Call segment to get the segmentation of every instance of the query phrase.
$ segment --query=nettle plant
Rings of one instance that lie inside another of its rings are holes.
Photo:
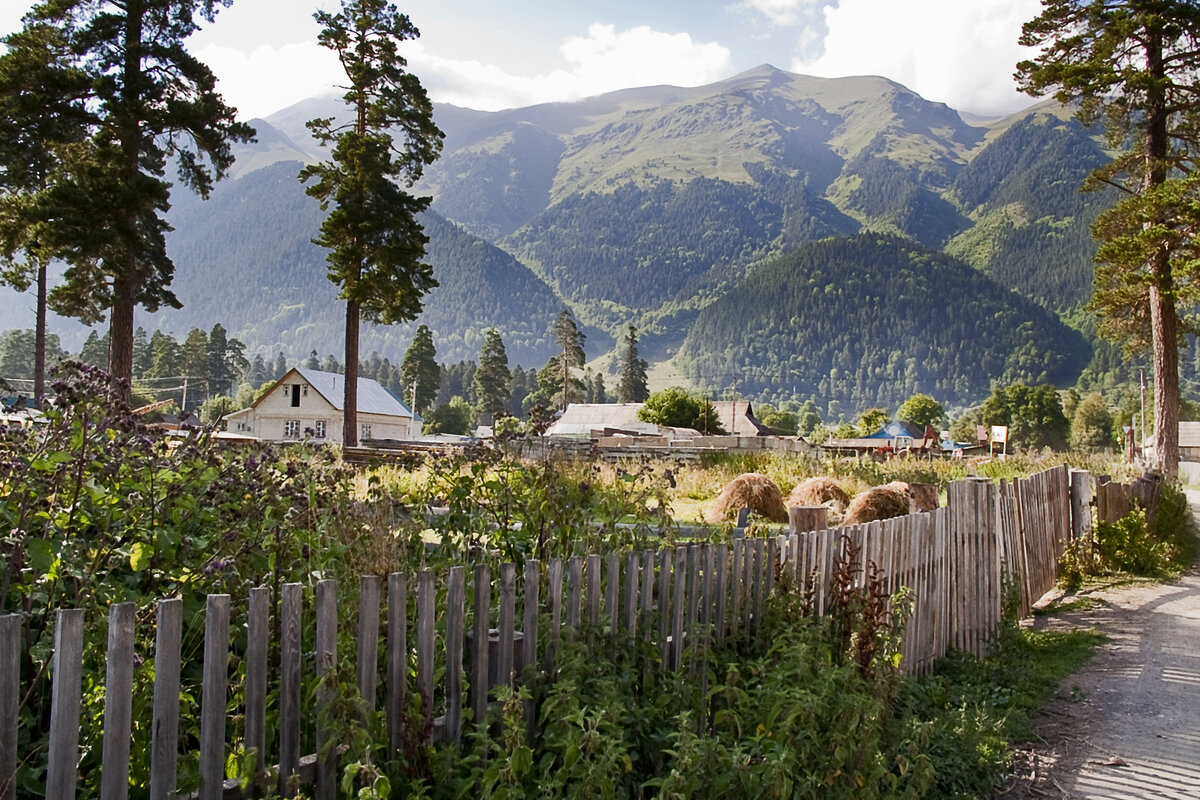
[[[101,370],[76,363],[62,366],[53,384],[54,398],[44,411],[45,425],[0,427],[0,613],[23,615],[21,753],[43,748],[49,721],[50,686],[48,677],[55,613],[60,608],[86,609],[80,774],[99,781],[100,735],[108,605],[131,600],[138,618],[134,686],[135,720],[145,719],[152,694],[154,608],[158,598],[180,597],[184,615],[184,720],[197,693],[186,689],[198,683],[205,595],[219,592],[243,599],[253,585],[271,586],[275,600],[284,581],[312,584],[320,577],[338,577],[347,553],[369,530],[368,514],[352,495],[352,473],[323,452],[277,451],[263,444],[219,450],[209,430],[197,426],[174,438],[148,428],[123,399],[122,387]],[[134,731],[132,777],[147,774],[149,737]],[[42,777],[34,767],[23,768],[18,777],[22,793],[38,794]],[[180,768],[185,784],[191,766]],[[245,621],[234,619],[234,631]]]
[[[667,480],[647,462],[608,468],[594,463],[552,460],[539,464],[511,456],[497,447],[477,447],[458,455],[428,462],[428,478],[408,499],[430,520],[432,531],[452,555],[473,558],[488,556],[519,563],[528,558],[566,557],[645,545],[653,531],[657,547],[662,532],[670,542],[671,519]]]

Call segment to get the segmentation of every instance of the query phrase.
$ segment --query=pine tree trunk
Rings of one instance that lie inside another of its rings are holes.
[[[1175,305],[1170,254],[1165,248],[1152,256],[1147,266],[1149,274],[1149,297],[1153,363],[1155,423],[1154,446],[1154,466],[1170,481],[1177,475],[1179,458],[1178,439],[1179,399],[1177,314]],[[1145,153],[1146,157],[1144,187],[1147,191],[1164,183],[1167,178],[1167,157],[1169,149],[1167,104],[1161,90],[1152,90],[1147,103]],[[1150,29],[1148,33],[1146,47],[1147,72],[1160,81],[1165,75],[1161,29]]]
[[[1150,290],[1151,322],[1153,338],[1154,407],[1155,415],[1154,449],[1155,465],[1167,480],[1173,481],[1177,475],[1179,460],[1178,434],[1179,420],[1178,346],[1176,312],[1173,301],[1152,283]]]
[[[121,176],[126,185],[133,186],[140,168],[141,134],[135,110],[141,77],[143,23],[144,7],[140,0],[131,0],[125,6],[124,35],[124,61],[122,67],[122,117],[119,123],[118,137],[122,161]],[[131,398],[133,335],[136,298],[137,253],[133,247],[127,245],[116,264],[113,279],[113,296],[110,320],[108,371],[113,378],[126,380],[124,394],[127,401]],[[137,229],[136,209],[126,207],[124,223],[128,237]]]
[[[353,300],[348,300],[346,313],[345,350],[345,368],[343,442],[343,447],[354,447],[358,446],[357,423],[357,382],[358,376],[360,311],[358,303]]]
[[[46,331],[47,327],[47,271],[45,259],[39,259],[37,278],[36,320],[35,327],[34,379],[33,394],[36,405],[41,407],[45,392]]]
[[[124,395],[127,402],[131,396],[130,388],[132,379],[132,356],[134,325],[134,288],[131,279],[127,273],[114,279],[113,292],[113,303],[110,315],[108,371],[114,379],[123,379],[125,383]],[[132,262],[127,269],[132,272]]]

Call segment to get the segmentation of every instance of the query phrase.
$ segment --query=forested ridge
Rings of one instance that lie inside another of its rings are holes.
[[[833,400],[847,409],[895,405],[916,392],[928,393],[948,403],[970,403],[986,395],[992,382],[1072,383],[1087,363],[1091,352],[1084,338],[1039,306],[1004,289],[960,261],[897,236],[868,234],[815,242],[774,258],[752,272],[740,285],[699,313],[678,356],[685,373],[701,386],[724,389],[736,375],[739,391],[754,396],[813,397],[822,404]]]
[[[174,288],[184,304],[183,310],[164,312],[157,318],[167,329],[180,331],[216,318],[246,343],[249,352],[261,350],[271,355],[281,349],[298,358],[311,352],[340,354],[343,306],[332,283],[326,278],[325,251],[310,241],[323,216],[316,202],[305,196],[297,177],[299,162],[281,162],[217,186],[210,201],[189,203],[174,209],[171,219],[176,229],[167,240],[178,269]],[[423,314],[413,323],[388,327],[363,326],[362,352],[376,351],[395,360],[402,355],[419,323],[434,330],[440,357],[448,361],[476,357],[487,326],[499,329],[516,362],[541,363],[555,351],[547,332],[562,303],[529,270],[502,251],[431,212],[421,216],[429,240],[426,256],[440,285],[425,297]]]

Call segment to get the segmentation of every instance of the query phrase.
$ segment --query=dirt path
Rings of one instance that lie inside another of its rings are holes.
[[[1035,728],[1041,741],[1018,752],[1015,773],[1007,788],[996,795],[1005,798],[1200,798],[1200,568],[1194,566],[1181,580],[1167,584],[1112,589],[1096,595],[1097,607],[1037,619],[1038,626],[1093,628],[1109,637],[1089,663],[1060,687],[1060,696],[1039,715]],[[1194,515],[1200,518],[1200,492],[1188,492]]]

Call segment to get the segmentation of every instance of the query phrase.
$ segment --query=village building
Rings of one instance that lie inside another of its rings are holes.
[[[733,401],[712,401],[715,416],[718,422],[728,435],[741,437],[772,436],[771,430],[755,417],[751,403],[747,400],[737,400]]]
[[[548,427],[546,436],[597,439],[615,437],[658,437],[671,441],[696,438],[702,434],[689,428],[681,428],[659,425],[638,419],[638,411],[644,407],[644,403],[613,403],[599,404],[573,403]]]
[[[947,446],[940,441],[940,434],[928,425],[924,427],[903,421],[892,421],[883,426],[880,430],[867,436],[842,439],[832,438],[820,444],[821,448],[830,452],[859,455],[864,454],[886,455],[904,452],[919,454],[939,454]]]
[[[310,441],[335,444],[343,443],[344,375],[302,368],[292,368],[251,406],[225,416],[228,431],[277,442]],[[372,440],[409,440],[421,435],[421,419],[374,380],[359,377],[358,381],[357,416],[360,443],[368,443]]]

